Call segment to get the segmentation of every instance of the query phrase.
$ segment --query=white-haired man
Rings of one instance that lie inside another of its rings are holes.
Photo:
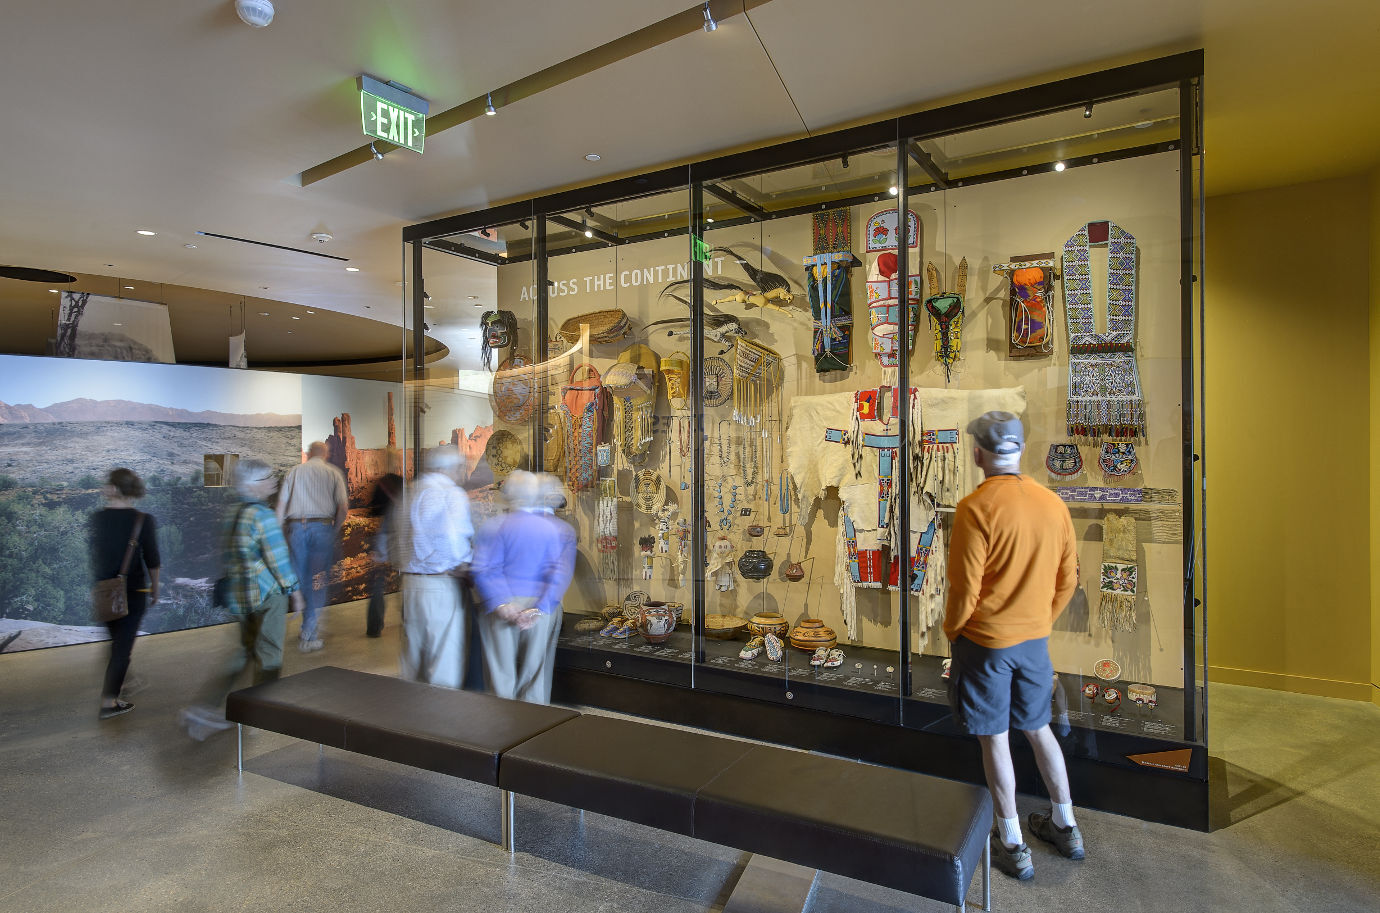
[[[426,452],[423,471],[411,487],[404,509],[396,512],[401,559],[403,610],[401,673],[404,678],[455,688],[460,688],[464,678],[466,650],[466,619],[457,576],[470,562],[473,530],[467,496],[458,484],[465,471],[465,460],[455,446],[441,446]]]
[[[480,617],[486,672],[490,690],[498,696],[544,704],[550,703],[556,647],[562,620],[562,600],[573,576],[577,542],[573,529],[552,512],[564,502],[563,486],[552,475],[539,476],[520,470],[510,474],[502,489],[512,511],[486,527],[477,544],[472,576],[488,611]]]
[[[948,562],[949,591],[943,631],[952,644],[950,700],[958,724],[979,740],[997,821],[990,839],[994,866],[1022,881],[1034,876],[1032,853],[1022,839],[1015,798],[1015,776],[1007,737],[1011,727],[1026,733],[1054,806],[1049,813],[1031,813],[1028,822],[1033,833],[1073,860],[1085,858],[1082,836],[1075,823],[1064,758],[1050,729],[1053,671],[1047,644],[1054,620],[1063,611],[1077,586],[1075,536],[1068,508],[1053,492],[1019,471],[1025,435],[1018,415],[993,410],[978,417],[966,429],[974,442],[973,459],[985,475],[984,483],[960,502],[955,515]]]

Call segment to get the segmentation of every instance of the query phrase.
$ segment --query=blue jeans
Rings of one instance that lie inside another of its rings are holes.
[[[320,587],[316,586],[316,576],[329,571],[333,563],[335,547],[334,524],[321,522],[303,522],[288,520],[288,541],[293,567],[304,595],[305,607],[300,634],[302,640],[316,639],[320,610],[324,607],[329,587],[328,578]]]

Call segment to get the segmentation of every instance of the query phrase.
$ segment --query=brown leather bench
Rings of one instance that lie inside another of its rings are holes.
[[[919,774],[646,723],[512,701],[333,667],[324,667],[233,693],[227,703],[227,719],[239,724],[239,768],[243,770],[243,725],[253,726],[392,761],[496,786],[502,791],[503,848],[514,852],[513,795],[519,793],[936,899],[964,909],[967,889],[982,860],[985,909],[990,909],[990,859],[987,852],[992,803],[986,789]]]

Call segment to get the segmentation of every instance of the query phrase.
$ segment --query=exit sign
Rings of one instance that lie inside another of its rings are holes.
[[[358,79],[361,102],[362,129],[365,135],[422,153],[424,145],[426,117],[429,111],[429,103],[390,83],[386,83],[362,74]]]

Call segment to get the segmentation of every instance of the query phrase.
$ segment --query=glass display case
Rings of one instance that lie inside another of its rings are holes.
[[[1192,826],[1206,826],[1206,723],[1202,594],[1201,290],[1200,54],[1194,52],[407,228],[408,320],[421,320],[435,260],[459,256],[493,265],[499,314],[515,328],[516,345],[498,350],[488,378],[493,428],[476,488],[520,465],[557,474],[567,486],[566,520],[576,528],[580,552],[558,649],[557,696],[970,779],[982,776],[947,707],[946,558],[956,505],[981,482],[966,425],[994,408],[1021,415],[1027,439],[1022,471],[1063,498],[1074,521],[1081,580],[1049,639],[1057,679],[1051,717],[1087,804]]]

